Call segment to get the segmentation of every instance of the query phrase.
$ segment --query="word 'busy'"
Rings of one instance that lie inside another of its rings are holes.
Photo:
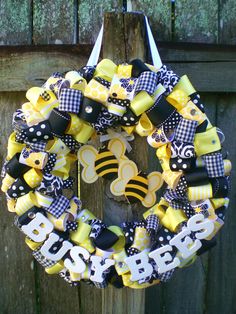
[[[196,214],[188,220],[187,227],[171,239],[168,244],[150,252],[144,251],[132,256],[126,258],[125,262],[129,268],[131,273],[130,281],[137,281],[145,278],[151,275],[153,271],[153,267],[149,262],[149,258],[154,260],[157,268],[156,269],[159,273],[163,273],[179,266],[181,260],[177,257],[172,257],[170,253],[173,249],[173,245],[179,251],[184,259],[188,258],[198,250],[202,245],[201,240],[206,238],[213,232],[214,228],[213,222],[206,218],[201,214]],[[53,261],[58,261],[62,259],[69,250],[70,258],[65,258],[64,263],[65,267],[70,271],[76,273],[81,274],[85,271],[86,267],[85,261],[91,260],[91,268],[93,272],[89,279],[96,282],[103,282],[103,272],[116,263],[114,260],[108,258],[104,260],[99,256],[92,255],[84,248],[80,246],[75,246],[70,242],[66,240],[63,241],[60,248],[57,252],[53,253],[50,250],[53,245],[59,241],[59,236],[52,232],[54,228],[52,223],[43,215],[41,213],[37,213],[35,217],[29,224],[22,226],[22,231],[31,239],[35,242],[44,242],[40,250],[44,257]],[[193,241],[189,236],[191,232],[195,232],[196,240]]]

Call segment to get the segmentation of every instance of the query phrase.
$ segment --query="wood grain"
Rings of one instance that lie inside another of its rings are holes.
[[[53,1],[41,0],[34,0],[33,3],[33,44],[70,44],[74,43],[75,21],[77,17],[77,12],[74,11],[74,0],[70,0],[66,1],[62,0]]]
[[[217,42],[218,36],[218,0],[213,0],[203,1],[199,0],[191,1],[184,0],[180,1],[175,1],[175,28],[174,39],[179,41],[198,42],[202,42],[213,43]]]
[[[121,12],[122,10],[123,0],[106,0],[102,1],[90,0],[88,1],[79,1],[78,9],[79,33],[79,43],[94,43],[97,37],[100,28],[103,22],[103,17],[105,12]],[[119,31],[119,29],[116,30]]]
[[[236,196],[234,192],[236,187],[236,175],[235,168],[233,167],[231,179],[231,183],[230,204],[226,216],[225,227],[223,228],[218,236],[218,245],[215,247],[210,255],[209,264],[209,268],[207,280],[206,310],[208,314],[219,313],[235,313],[236,309],[235,301],[236,281],[236,274],[235,269],[236,257],[235,252],[236,248],[236,244],[234,240],[236,235],[236,215],[235,210]],[[229,157],[233,165],[235,164],[236,160],[234,135],[236,131],[234,117],[236,113],[236,109],[235,105],[236,99],[235,94],[228,95],[222,94],[217,96],[217,101],[219,105],[217,108],[217,125],[222,129],[226,136],[226,140],[224,144],[225,149],[229,152]]]
[[[1,14],[0,23],[0,45],[20,45],[31,44],[32,28],[31,26],[32,22],[32,14],[31,0],[24,0],[20,1],[20,6],[19,1],[15,0],[9,0],[7,1],[0,1],[0,16]]]
[[[219,43],[225,43],[235,45],[236,43],[236,22],[235,18],[236,14],[236,8],[235,1],[233,0],[219,0],[219,22],[218,20],[219,26]]]

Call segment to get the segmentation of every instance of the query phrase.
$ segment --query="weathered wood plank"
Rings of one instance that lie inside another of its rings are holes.
[[[48,46],[24,47],[20,48],[16,47],[2,47],[0,50],[0,91],[19,91],[26,90],[32,86],[40,86],[44,80],[46,80],[53,71],[67,71],[71,69],[77,69],[81,66],[86,64],[92,47],[88,45],[82,45],[76,46],[72,45],[66,46],[54,46]],[[223,47],[219,47],[208,45],[192,45],[191,43],[192,48],[182,44],[175,44],[159,43],[160,53],[164,63],[170,63],[177,73],[187,73],[195,84],[197,81],[199,91],[208,91],[212,92],[219,91],[233,92],[236,91],[236,82],[233,75],[236,69],[236,48]],[[117,47],[113,46],[107,57],[111,57],[111,52],[116,52],[119,56],[120,61],[126,59],[124,50],[121,46]],[[224,80],[222,80],[222,74],[224,71]],[[185,63],[181,63],[184,59]]]
[[[33,266],[33,258],[30,249],[26,247],[23,234],[13,225],[14,214],[7,211],[6,203],[4,194],[0,193],[1,210],[0,217],[0,228],[1,232],[0,251],[0,304],[1,312],[10,314],[17,313],[37,313],[37,307],[36,303],[37,295],[35,285],[35,278]],[[0,154],[1,168],[6,155],[7,141],[11,131],[11,121],[13,112],[24,102],[25,97],[25,93],[0,93],[0,106],[1,122],[0,131],[1,145]]]
[[[79,1],[78,11],[79,27],[79,43],[94,43],[97,37],[98,33],[103,21],[103,16],[105,12],[117,12],[122,10],[123,0],[109,0],[101,1],[91,0],[89,1]]]
[[[235,210],[236,196],[234,192],[236,187],[236,174],[235,169],[233,166],[231,181],[230,205],[227,211],[225,226],[221,231],[218,237],[218,245],[213,250],[210,256],[207,284],[206,313],[212,314],[215,313],[235,313],[236,309],[235,301],[236,281],[236,274],[235,269],[236,257],[235,253],[236,249],[235,236],[236,238],[236,214]],[[229,151],[229,157],[233,165],[236,163],[235,145],[234,136],[236,129],[234,117],[236,113],[236,108],[235,106],[236,98],[234,94],[229,95],[223,94],[217,96],[217,101],[219,105],[217,108],[217,125],[222,129],[226,136],[226,139],[224,145],[225,149]]]
[[[140,11],[150,19],[150,25],[153,31],[154,38],[159,41],[160,40],[170,40],[171,36],[171,1],[161,0],[157,1],[149,0],[141,1],[143,0],[129,0],[131,1],[127,1],[128,5],[128,10],[131,11]]]
[[[201,1],[201,0],[192,1],[188,1],[175,1],[175,33],[174,39],[179,41],[198,42],[203,42],[212,43],[217,42],[218,30],[218,1],[216,0]]]
[[[74,0],[70,0],[66,1],[60,0],[53,1],[41,0],[40,1],[36,0],[37,1],[33,1],[33,44],[70,44],[74,43],[75,21]]]
[[[235,44],[236,42],[236,22],[235,18],[236,14],[236,8],[235,1],[233,0],[220,0],[219,3],[219,43]]]
[[[19,6],[19,1],[15,0],[9,0],[7,1],[0,1],[0,16],[1,14],[0,23],[0,45],[22,45],[31,43],[32,30],[31,29],[31,22],[32,18],[31,13],[31,0],[22,0]]]

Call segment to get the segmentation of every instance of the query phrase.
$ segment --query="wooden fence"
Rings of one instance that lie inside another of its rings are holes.
[[[146,59],[148,55],[142,14],[120,13],[127,7],[135,11],[141,11],[150,17],[151,24],[163,61],[169,64],[179,74],[187,73],[196,87],[201,93],[211,122],[218,125],[226,134],[225,148],[229,151],[232,162],[236,163],[235,143],[236,125],[235,121],[236,107],[236,82],[235,78],[236,62],[236,5],[234,0],[179,0],[175,1],[163,0],[104,1],[88,0],[49,1],[45,0],[1,0],[0,5],[0,81],[1,151],[1,162],[6,153],[7,138],[11,129],[11,118],[14,111],[24,102],[26,89],[33,85],[38,85],[54,71],[65,71],[71,69],[76,69],[85,64],[99,29],[104,10],[113,12],[105,15],[105,30],[103,55],[119,62],[136,56]],[[7,212],[4,195],[0,194],[2,206],[0,217],[1,240],[0,245],[0,313],[38,314],[57,313],[127,313],[192,314],[231,314],[236,313],[236,307],[234,298],[236,289],[236,241],[236,212],[234,208],[236,201],[236,189],[235,169],[232,174],[231,203],[227,213],[226,226],[218,237],[218,245],[189,268],[178,270],[170,282],[141,291],[109,288],[105,290],[98,290],[83,284],[78,288],[71,288],[59,278],[47,275],[34,261],[24,242],[22,234],[13,226],[13,215]],[[91,186],[83,185],[82,194],[83,204],[108,222],[115,224],[124,219],[140,216],[143,211],[116,202],[99,181],[93,185],[94,197],[90,197]],[[142,169],[155,169],[158,165],[154,160],[154,153],[140,138],[135,140],[133,156]]]

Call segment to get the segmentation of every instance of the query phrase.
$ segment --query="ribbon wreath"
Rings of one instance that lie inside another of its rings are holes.
[[[65,74],[53,73],[42,87],[31,87],[26,94],[27,102],[13,114],[13,131],[8,140],[7,155],[2,171],[2,191],[6,194],[8,210],[16,214],[15,225],[26,235],[25,242],[32,251],[32,255],[45,269],[48,274],[58,274],[72,286],[77,286],[82,280],[102,289],[109,284],[119,288],[126,286],[133,288],[143,288],[169,280],[176,269],[187,266],[194,262],[196,257],[215,245],[217,233],[224,223],[225,213],[228,205],[229,179],[231,163],[222,151],[222,145],[224,138],[222,131],[212,125],[206,115],[200,97],[186,75],[180,77],[165,65],[160,64],[148,65],[137,59],[128,63],[117,65],[110,60],[104,59],[95,66],[89,64],[76,71],[70,71]],[[74,194],[68,199],[63,190],[72,190],[73,179],[70,175],[71,168],[77,159],[82,166],[82,180],[90,184],[98,180],[110,180],[110,192],[131,204],[138,203],[148,208],[144,213],[142,221],[126,221],[117,226],[108,226],[87,209],[83,208],[81,200]],[[140,170],[134,162],[129,159],[130,142],[136,134],[147,138],[148,144],[156,150],[156,155],[162,167],[162,173],[155,171],[148,174]],[[165,187],[161,199],[157,202],[155,193],[162,185],[164,181]],[[103,145],[96,149],[90,140],[99,136]],[[152,37],[148,37],[152,45]]]

